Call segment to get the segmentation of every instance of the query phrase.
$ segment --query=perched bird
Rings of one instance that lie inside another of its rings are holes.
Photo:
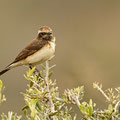
[[[12,63],[8,65],[5,69],[0,72],[0,76],[9,70],[16,67],[24,65],[28,65],[28,66],[40,64],[48,60],[54,55],[56,43],[55,45],[55,37],[53,36],[52,29],[46,26],[42,26],[44,27],[41,27],[38,31],[37,37],[33,40],[20,52]]]

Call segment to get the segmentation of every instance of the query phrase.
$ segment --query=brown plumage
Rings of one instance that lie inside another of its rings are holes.
[[[47,41],[44,40],[44,41],[40,39],[41,40],[37,39],[36,39],[32,41],[18,54],[18,55],[12,63],[15,63],[26,58],[31,55],[38,51],[40,49],[46,44],[47,44]]]
[[[39,63],[39,61],[44,62],[44,61],[45,60],[49,58],[54,52],[55,49],[56,48],[51,48],[54,50],[52,51],[53,53],[50,53],[50,55],[48,54],[49,55],[44,55],[42,54],[46,53],[44,54],[49,53],[49,51],[52,52],[48,49],[50,48],[48,48],[50,43],[50,47],[54,42],[55,45],[55,41],[52,40],[55,39],[52,35],[52,30],[48,27],[44,26],[46,27],[41,27],[39,31],[38,30],[38,34],[36,38],[37,39],[32,40],[17,56],[14,61],[10,64],[3,70],[0,73],[1,76],[3,74],[12,68],[22,65],[27,64],[29,65],[29,61],[33,61],[33,64],[35,60],[34,60],[35,57],[36,61],[37,62]],[[38,53],[38,55],[34,55],[37,53]],[[43,47],[47,46],[46,47],[46,49]],[[44,48],[45,49],[44,51],[42,49]],[[47,50],[47,52],[44,52],[46,50]],[[42,56],[39,55],[43,55],[43,58]],[[33,56],[34,58],[32,58]],[[41,59],[45,59],[43,60]],[[37,59],[36,58],[37,56]],[[38,59],[38,61],[37,60]]]

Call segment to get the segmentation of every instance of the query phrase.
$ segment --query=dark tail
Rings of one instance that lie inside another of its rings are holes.
[[[7,68],[3,69],[5,70],[0,71],[0,76],[11,69]]]

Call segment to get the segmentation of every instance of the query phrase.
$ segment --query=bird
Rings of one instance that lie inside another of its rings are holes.
[[[31,69],[31,66],[33,66],[43,63],[48,60],[53,56],[54,56],[56,43],[55,42],[56,40],[54,36],[53,35],[52,29],[50,27],[46,26],[42,26],[38,31],[37,37],[30,42],[17,56],[14,60],[13,62],[12,62],[6,67],[1,71],[0,72],[0,76],[10,70],[19,66],[24,66],[22,65],[29,66]]]

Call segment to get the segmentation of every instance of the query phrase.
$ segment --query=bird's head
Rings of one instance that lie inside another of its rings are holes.
[[[38,31],[38,38],[41,39],[50,41],[52,38],[52,29],[50,27],[45,26],[41,27]]]

